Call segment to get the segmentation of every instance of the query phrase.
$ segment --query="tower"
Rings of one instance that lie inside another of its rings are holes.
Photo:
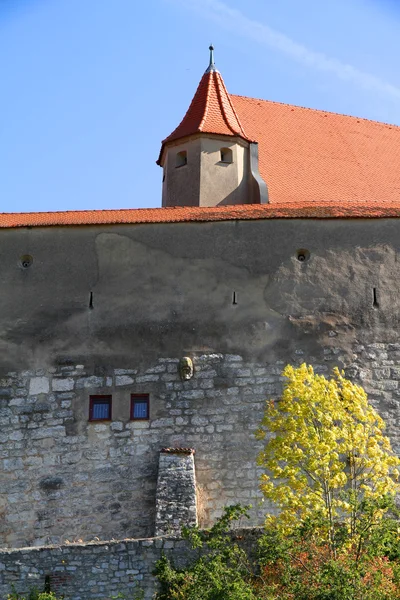
[[[187,112],[179,125],[163,142],[157,163],[163,168],[162,200],[163,207],[178,206],[207,206],[268,203],[268,188],[258,172],[258,144],[246,135],[227,91],[221,75],[214,65],[214,48],[210,45],[210,62],[201,80]]]

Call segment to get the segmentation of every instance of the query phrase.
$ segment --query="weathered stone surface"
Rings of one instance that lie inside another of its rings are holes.
[[[115,382],[117,386],[123,386],[132,384],[134,380],[133,379],[133,378],[127,375],[117,375],[115,378]]]
[[[210,525],[228,502],[252,503],[250,524],[261,524],[266,508],[259,507],[258,476],[254,465],[261,444],[253,436],[262,416],[265,398],[278,396],[282,388],[281,372],[286,361],[297,365],[305,360],[312,363],[318,372],[328,373],[335,364],[346,365],[350,377],[364,385],[385,420],[396,451],[400,450],[399,424],[400,420],[400,351],[397,344],[374,341],[375,345],[356,343],[351,348],[351,362],[338,348],[334,336],[335,347],[327,345],[319,361],[294,343],[285,361],[278,359],[260,362],[236,355],[213,353],[194,357],[195,375],[190,381],[179,381],[177,371],[178,357],[162,357],[139,368],[101,370],[84,365],[80,369],[66,365],[21,372],[13,371],[3,379],[3,397],[0,404],[0,467],[4,514],[0,543],[4,547],[23,546],[77,539],[143,537],[153,534],[156,518],[156,490],[160,447],[194,447],[196,451],[196,476],[201,495],[200,525]],[[112,394],[112,422],[89,422],[89,399],[92,394]],[[150,419],[146,421],[130,421],[130,393],[150,393]],[[31,393],[29,398],[17,397],[22,385]],[[170,500],[177,514],[179,502],[174,501]],[[22,523],[20,516],[28,511],[28,515]],[[165,515],[174,513],[171,508],[165,511]]]
[[[197,525],[197,512],[196,483],[194,459],[194,451],[190,450],[175,449],[160,452],[157,484],[156,503],[155,535],[179,535],[182,526],[190,526]]]
[[[185,540],[167,536],[149,539],[96,542],[86,544],[78,543],[40,548],[24,548],[20,550],[0,551],[0,598],[6,598],[13,584],[17,593],[27,597],[32,588],[43,589],[46,579],[50,584],[51,590],[59,597],[63,597],[67,600],[107,600],[120,594],[132,599],[142,591],[144,595],[142,600],[151,600],[157,587],[153,572],[155,563],[163,555],[172,556],[176,565],[182,567],[196,556],[198,551],[192,551]],[[235,538],[248,552],[255,547],[260,534],[260,529],[242,529],[235,532]]]
[[[54,378],[52,382],[52,390],[55,391],[62,392],[69,391],[73,390],[74,386],[74,382],[75,383],[73,378],[59,379]]]
[[[47,394],[49,391],[49,379],[45,377],[34,377],[30,379],[29,394],[32,396],[40,394]]]

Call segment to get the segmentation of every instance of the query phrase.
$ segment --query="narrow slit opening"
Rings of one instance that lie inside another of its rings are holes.
[[[93,309],[93,292],[90,292],[89,301],[89,308],[92,309]]]
[[[237,296],[235,291],[234,290],[232,297],[232,303],[233,305],[237,305]]]
[[[379,308],[379,304],[378,297],[377,289],[375,286],[373,289],[373,307],[375,308]]]

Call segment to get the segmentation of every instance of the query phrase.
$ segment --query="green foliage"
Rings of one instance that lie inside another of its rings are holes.
[[[367,552],[359,557],[355,548],[349,550],[345,533],[342,538],[342,545],[337,554],[336,559],[332,557],[328,543],[320,541],[319,532],[320,524],[311,520],[294,529],[290,535],[283,534],[280,528],[270,526],[260,540],[258,561],[262,583],[258,585],[270,600],[357,600],[395,600],[400,598],[399,571],[400,563],[398,559],[399,543],[398,524],[397,520],[386,517],[381,520],[377,529],[371,537],[371,543]]]
[[[179,569],[165,555],[158,561],[155,572],[161,587],[156,600],[400,600],[400,549],[398,520],[387,516],[380,520],[370,537],[368,551],[358,558],[356,548],[349,550],[347,529],[343,529],[337,537],[341,540],[336,559],[331,556],[329,545],[319,537],[320,517],[309,519],[293,529],[289,535],[272,523],[267,526],[265,531],[260,537],[257,550],[250,558],[229,533],[230,524],[241,515],[246,514],[246,509],[235,506],[227,508],[222,518],[210,530],[200,531],[196,528],[185,530],[185,536],[194,552],[194,557],[187,567]]]
[[[12,586],[12,592],[7,596],[7,600],[62,600],[56,597],[54,593],[45,591],[46,592],[39,592],[35,589],[31,590],[27,599],[25,596],[21,596],[17,591],[16,593],[14,586]]]
[[[185,569],[176,568],[171,560],[164,555],[156,564],[155,574],[160,582],[160,592],[156,595],[157,600],[228,600],[259,600],[252,584],[253,575],[250,562],[245,552],[229,535],[229,531],[233,523],[243,516],[247,517],[247,509],[237,505],[226,508],[224,514],[210,530],[200,531],[197,527],[184,530],[183,537],[188,540],[192,549],[197,551],[197,558]]]
[[[132,590],[131,594],[128,597],[127,595],[120,592],[115,596],[111,596],[111,600],[143,600],[144,596],[144,590],[140,589],[136,590]]]

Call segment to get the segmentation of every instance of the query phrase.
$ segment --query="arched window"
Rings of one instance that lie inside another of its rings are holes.
[[[185,151],[181,151],[177,153],[176,158],[176,167],[180,167],[186,165],[187,163],[187,152]]]
[[[227,163],[232,163],[233,161],[233,154],[231,149],[229,148],[221,148],[220,153],[220,162]]]

